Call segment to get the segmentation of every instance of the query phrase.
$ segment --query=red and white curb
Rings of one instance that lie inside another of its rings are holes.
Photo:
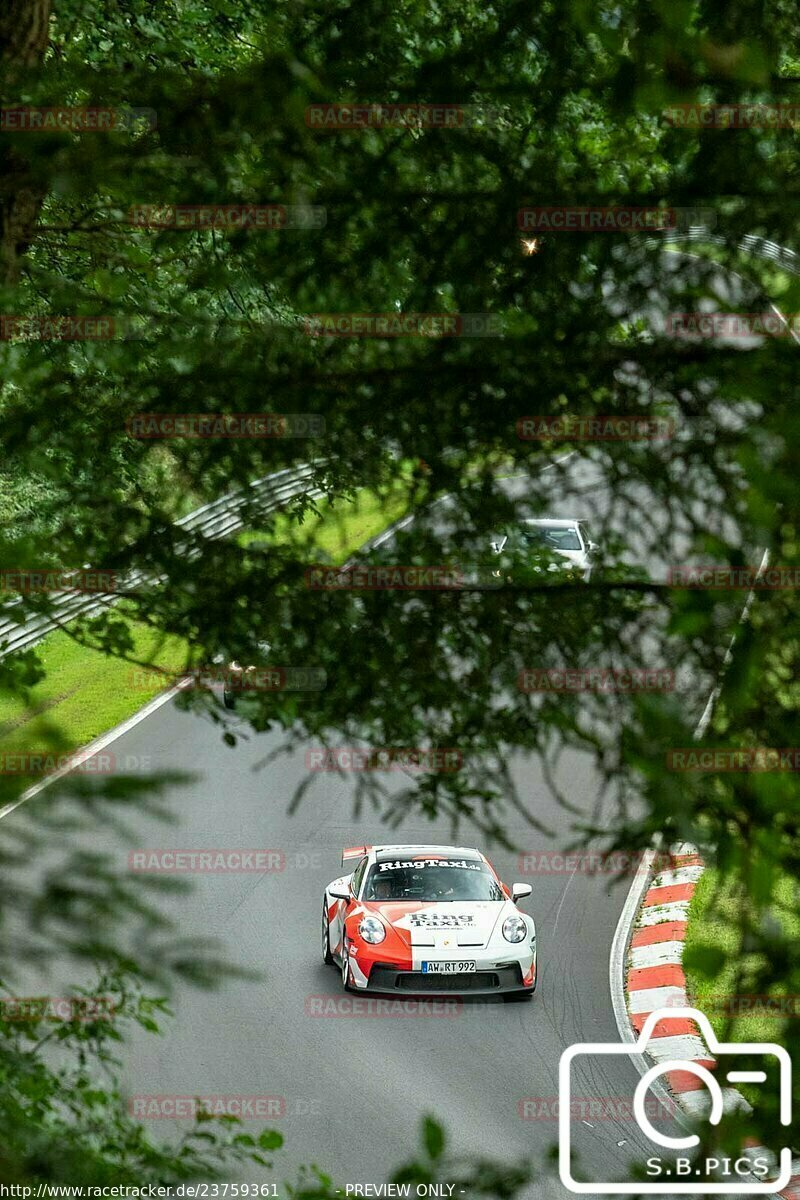
[[[629,1021],[636,1034],[640,1033],[649,1014],[662,1008],[691,1008],[682,961],[689,908],[695,888],[704,869],[703,860],[692,845],[684,843],[671,848],[664,868],[655,874],[640,903],[630,940],[626,968],[626,999]],[[655,1062],[671,1060],[690,1062],[713,1071],[717,1061],[708,1050],[696,1022],[678,1015],[658,1021],[647,1046],[648,1056]],[[676,1102],[689,1117],[702,1116],[708,1110],[708,1094],[702,1079],[690,1071],[676,1069],[665,1072],[665,1079]],[[786,1188],[774,1194],[786,1200],[800,1200],[800,1158],[792,1162],[792,1179]],[[722,1088],[725,1111],[751,1111],[751,1107],[737,1089]],[[753,1144],[748,1146],[748,1155],[775,1159],[768,1150]]]

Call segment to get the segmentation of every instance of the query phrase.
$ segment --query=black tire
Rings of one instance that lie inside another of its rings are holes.
[[[527,1002],[531,1000],[535,989],[532,989],[524,991],[518,991],[506,993],[503,993],[503,1000],[507,1003],[512,1003]]]
[[[342,987],[345,992],[349,992],[354,991],[347,982],[347,969],[345,964],[349,961],[345,953],[344,940],[344,936],[343,934],[341,971],[341,977]]]
[[[322,932],[323,960],[326,965],[330,965],[334,962],[330,948],[329,927],[327,915],[327,906],[323,900],[322,919]]]
[[[233,694],[223,690],[223,699],[224,707],[229,710],[234,710],[236,701]]]

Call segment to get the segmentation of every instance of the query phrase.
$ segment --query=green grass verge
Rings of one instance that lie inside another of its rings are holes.
[[[717,870],[709,869],[702,875],[694,892],[689,911],[684,957],[689,1002],[708,1016],[717,1035],[736,1041],[779,1041],[782,1018],[768,1009],[763,997],[756,996],[747,978],[755,978],[763,962],[758,955],[742,952],[739,929],[744,900],[741,888],[721,880]],[[791,941],[800,938],[799,886],[795,880],[787,876],[778,880],[774,890],[770,918],[778,934]],[[768,997],[778,1007],[782,996],[788,999],[788,991],[775,989]]]
[[[29,688],[25,697],[0,690],[0,754],[31,752],[61,754],[71,753],[134,714],[165,687],[155,672],[143,671],[125,660],[82,645],[64,631],[48,634],[34,649],[45,673],[44,678]],[[281,514],[270,531],[248,531],[239,535],[239,544],[246,545],[258,540],[291,541],[302,555],[326,557],[341,563],[364,542],[407,513],[410,503],[408,483],[399,482],[380,495],[365,489],[356,493],[351,501],[319,501],[319,515],[309,515],[301,526]],[[165,672],[168,677],[182,671],[191,660],[189,643],[181,637],[165,634],[131,618],[127,623],[132,641],[130,657]],[[7,801],[41,776],[0,774],[0,798]]]
[[[303,557],[317,555],[341,565],[358,547],[410,511],[409,482],[401,480],[380,495],[368,489],[363,489],[355,493],[352,500],[338,499],[334,504],[325,497],[316,502],[319,514],[309,513],[301,525],[280,513],[269,531],[252,529],[240,532],[237,539],[240,545],[285,543],[290,542]]]
[[[398,480],[379,494],[369,489],[361,489],[349,500],[340,498],[332,505],[325,497],[316,502],[320,515],[310,513],[301,525],[280,513],[270,530],[249,529],[241,532],[236,539],[241,546],[291,542],[302,555],[319,555],[339,566],[361,545],[407,514],[411,509],[431,499],[424,482],[417,480],[417,493],[412,500],[414,463],[408,460],[398,463]],[[497,479],[511,478],[523,469],[506,452],[493,452],[468,465],[461,475],[466,487],[488,468]]]
[[[172,676],[184,669],[189,659],[189,644],[180,637],[164,634],[141,622],[130,620],[127,625],[132,641],[131,655],[152,665],[153,671],[142,671],[128,661],[79,644],[67,632],[57,631],[46,636],[35,649],[45,674],[41,681],[29,688],[25,697],[0,691],[0,754],[42,753],[63,754],[73,752],[132,715],[155,695],[164,690],[165,684],[159,677],[160,670]],[[6,801],[42,776],[22,773],[0,777],[0,794]]]

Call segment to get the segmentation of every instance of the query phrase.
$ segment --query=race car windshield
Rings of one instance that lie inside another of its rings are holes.
[[[582,549],[581,543],[577,531],[574,527],[562,527],[550,525],[523,528],[521,531],[523,539],[529,544],[534,543],[544,544],[554,550],[562,550],[578,551]]]
[[[438,902],[461,901],[500,901],[506,898],[499,884],[485,864],[463,860],[399,860],[375,863],[370,872],[362,899],[369,901],[434,901]]]

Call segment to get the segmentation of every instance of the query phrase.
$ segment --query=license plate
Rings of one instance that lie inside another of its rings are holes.
[[[471,973],[476,971],[476,960],[465,960],[461,961],[422,961],[422,973],[452,974],[463,973]]]

